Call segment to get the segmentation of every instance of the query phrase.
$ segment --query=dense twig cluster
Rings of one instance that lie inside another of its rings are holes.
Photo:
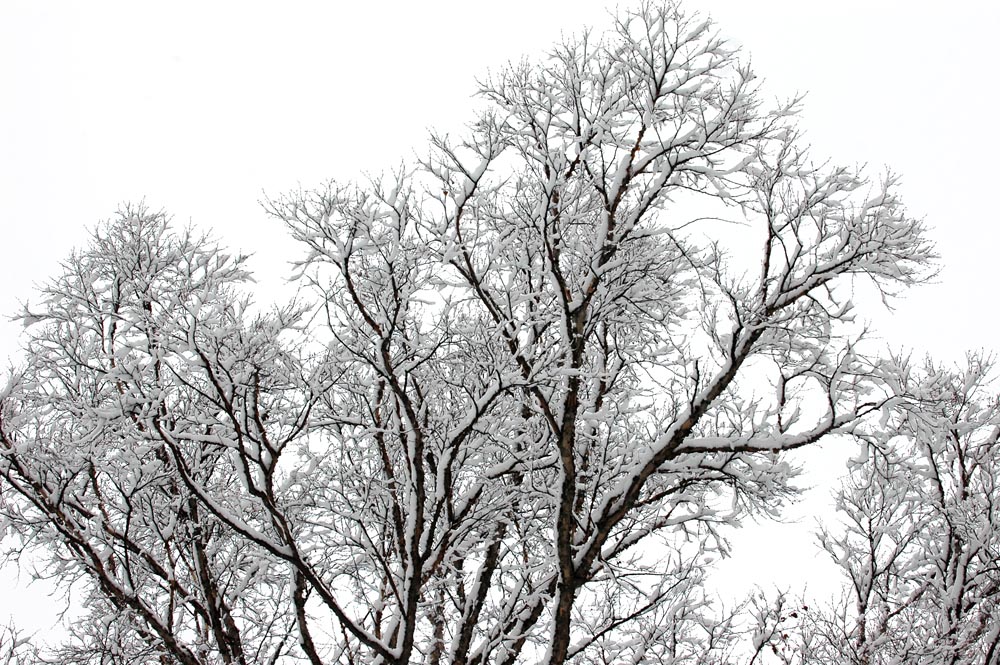
[[[791,104],[771,110],[761,101],[751,73],[710,26],[667,5],[622,14],[610,35],[564,40],[540,64],[511,67],[481,85],[487,107],[464,139],[437,136],[420,162],[380,181],[300,192],[267,204],[306,252],[295,271],[314,299],[261,314],[247,298],[245,261],[143,209],[125,209],[48,285],[28,327],[27,364],[5,387],[0,408],[2,513],[22,546],[48,552],[49,573],[63,580],[87,579],[91,620],[62,655],[63,662],[512,664],[516,663],[723,662],[739,648],[740,622],[717,614],[701,588],[704,561],[720,545],[718,528],[748,514],[773,511],[795,491],[781,452],[856,429],[893,396],[857,349],[849,292],[860,277],[889,294],[927,274],[933,251],[893,195],[893,178],[874,185],[846,169],[813,168],[798,145]],[[728,267],[724,243],[702,240],[718,230],[686,213],[691,203],[740,220],[759,248],[754,275]]]

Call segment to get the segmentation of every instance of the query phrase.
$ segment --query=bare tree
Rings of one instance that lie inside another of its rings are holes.
[[[799,627],[805,641],[803,662],[878,664],[884,663],[971,664],[993,665],[1000,657],[1000,511],[996,503],[1000,458],[1000,403],[990,384],[991,361],[980,355],[970,355],[966,366],[952,370],[927,362],[919,368],[900,358],[891,363],[885,376],[893,389],[897,409],[865,437],[865,458],[859,461],[838,496],[838,507],[844,519],[843,528],[831,527],[822,531],[821,544],[843,569],[848,581],[845,602],[832,611],[813,612]]]
[[[30,647],[30,637],[17,630],[14,626],[9,625],[0,629],[0,662],[4,665],[22,665],[33,661],[37,654],[37,649]]]
[[[262,654],[279,647],[285,630],[286,581],[258,555],[259,543],[233,533],[216,515],[233,501],[244,520],[260,520],[248,496],[226,495],[252,455],[258,461],[268,446],[281,446],[301,429],[302,392],[294,393],[283,373],[294,372],[294,346],[278,346],[278,337],[295,315],[287,310],[247,321],[247,301],[236,298],[231,286],[247,278],[242,257],[226,256],[202,236],[172,234],[164,217],[135,208],[96,232],[90,247],[65,263],[63,275],[43,290],[43,312],[28,338],[26,368],[12,379],[5,392],[0,427],[5,518],[24,546],[47,552],[50,575],[67,585],[84,576],[93,586],[85,604],[96,612],[87,636],[108,637],[173,657],[176,662],[203,662],[198,650],[215,650],[223,662],[244,662],[248,640]],[[264,408],[281,409],[282,415],[268,431],[256,428]]]
[[[608,36],[566,39],[539,64],[511,66],[480,87],[486,107],[464,138],[436,135],[424,158],[379,181],[294,193],[267,205],[305,250],[295,274],[313,294],[313,303],[262,312],[246,297],[244,262],[190,232],[174,233],[161,215],[134,208],[96,231],[91,246],[68,261],[29,320],[26,367],[9,381],[0,406],[0,466],[4,515],[25,546],[48,553],[53,576],[87,581],[95,624],[66,662],[250,663],[722,663],[733,655],[740,632],[731,614],[720,616],[702,590],[702,567],[724,546],[719,529],[752,514],[771,513],[796,492],[781,453],[854,428],[885,405],[879,379],[858,352],[850,293],[862,279],[886,296],[926,275],[934,253],[894,196],[894,177],[873,184],[849,169],[811,166],[794,128],[795,103],[770,108],[761,99],[752,74],[706,21],[668,4],[621,14]],[[732,267],[725,246],[729,227],[712,218],[729,217],[758,248],[751,271]]]

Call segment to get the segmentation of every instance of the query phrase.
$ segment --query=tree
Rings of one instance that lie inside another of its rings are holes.
[[[305,250],[294,272],[313,298],[269,311],[248,298],[246,262],[191,231],[175,232],[161,213],[130,207],[96,230],[90,246],[72,257],[29,316],[25,366],[11,377],[0,402],[2,511],[18,548],[45,553],[55,579],[84,586],[91,619],[60,655],[62,662],[280,663],[724,662],[738,647],[740,630],[732,612],[720,617],[702,588],[703,565],[725,546],[720,529],[748,515],[774,513],[796,490],[782,452],[858,428],[890,398],[858,346],[851,292],[867,282],[886,298],[930,273],[934,252],[894,195],[895,177],[874,184],[847,168],[812,167],[794,127],[797,102],[767,107],[749,69],[704,20],[668,4],[621,14],[609,36],[565,39],[541,63],[511,66],[480,87],[486,107],[463,139],[436,134],[425,157],[380,180],[289,194],[267,206]],[[749,271],[735,267],[724,242],[735,228],[760,249]]]
[[[823,529],[820,543],[843,570],[848,581],[844,600],[834,610],[806,612],[797,632],[802,640],[796,651],[803,663],[891,663],[948,664],[997,663],[1000,653],[1000,513],[996,501],[1000,454],[1000,403],[990,384],[991,359],[973,353],[964,367],[949,369],[928,361],[916,368],[905,358],[895,358],[885,375],[897,405],[882,424],[864,435],[863,452],[837,496],[838,509],[844,519],[844,527]]]
[[[37,655],[37,649],[33,649],[29,643],[29,638],[24,635],[12,626],[7,626],[0,630],[0,661],[5,665],[19,665],[30,662],[32,657]]]

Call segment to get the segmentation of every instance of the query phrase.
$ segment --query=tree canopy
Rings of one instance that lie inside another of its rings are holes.
[[[861,348],[853,294],[866,288],[887,299],[934,272],[935,251],[896,197],[896,180],[811,162],[795,125],[798,102],[768,104],[748,66],[706,20],[668,3],[620,13],[608,34],[564,38],[542,61],[512,65],[481,83],[482,110],[464,134],[433,136],[426,152],[390,175],[359,183],[335,183],[274,198],[266,207],[302,248],[293,276],[303,286],[300,300],[275,306],[255,301],[245,258],[143,206],[126,206],[64,264],[25,316],[25,361],[0,392],[0,505],[10,558],[38,552],[63,588],[83,588],[86,617],[63,646],[35,656],[67,663],[426,663],[430,664],[725,663],[740,658],[859,657],[858,662],[887,662],[929,640],[935,657],[959,652],[996,659],[992,467],[996,409],[970,397],[987,362],[973,362],[971,383],[940,370],[912,373],[900,358],[879,359]],[[704,589],[705,563],[724,546],[722,530],[748,516],[775,514],[798,491],[783,452],[838,435],[857,438],[873,453],[857,466],[839,501],[851,525],[822,540],[852,580],[853,608],[800,621],[797,642],[782,632],[784,597],[724,611]],[[950,600],[946,614],[935,613],[933,598]]]

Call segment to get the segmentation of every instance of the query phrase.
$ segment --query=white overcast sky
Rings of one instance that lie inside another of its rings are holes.
[[[69,250],[86,242],[86,229],[113,214],[121,202],[144,200],[150,208],[167,210],[179,221],[210,228],[230,247],[256,253],[254,264],[265,280],[279,278],[290,249],[279,227],[262,213],[257,200],[297,187],[389,169],[424,148],[427,128],[459,132],[468,120],[476,76],[546,47],[564,32],[607,25],[609,3],[590,0],[549,0],[381,2],[57,2],[6,0],[0,4],[0,315],[15,314],[32,296],[32,285],[54,274]],[[723,34],[745,47],[769,94],[782,98],[807,91],[801,122],[816,156],[849,165],[867,163],[875,176],[887,167],[903,175],[901,193],[913,215],[926,218],[944,261],[938,282],[912,291],[891,316],[869,313],[888,345],[955,361],[968,349],[998,350],[996,300],[1000,134],[997,115],[999,4],[985,0],[918,1],[688,0],[686,8],[712,14]],[[778,579],[800,557],[799,578],[810,578],[808,536],[792,542],[809,524],[761,530],[737,542],[736,563],[724,571],[731,584]],[[4,597],[0,584],[0,623],[12,612],[27,626],[44,628],[55,607],[38,588]],[[0,363],[13,354],[20,326],[0,320]]]

